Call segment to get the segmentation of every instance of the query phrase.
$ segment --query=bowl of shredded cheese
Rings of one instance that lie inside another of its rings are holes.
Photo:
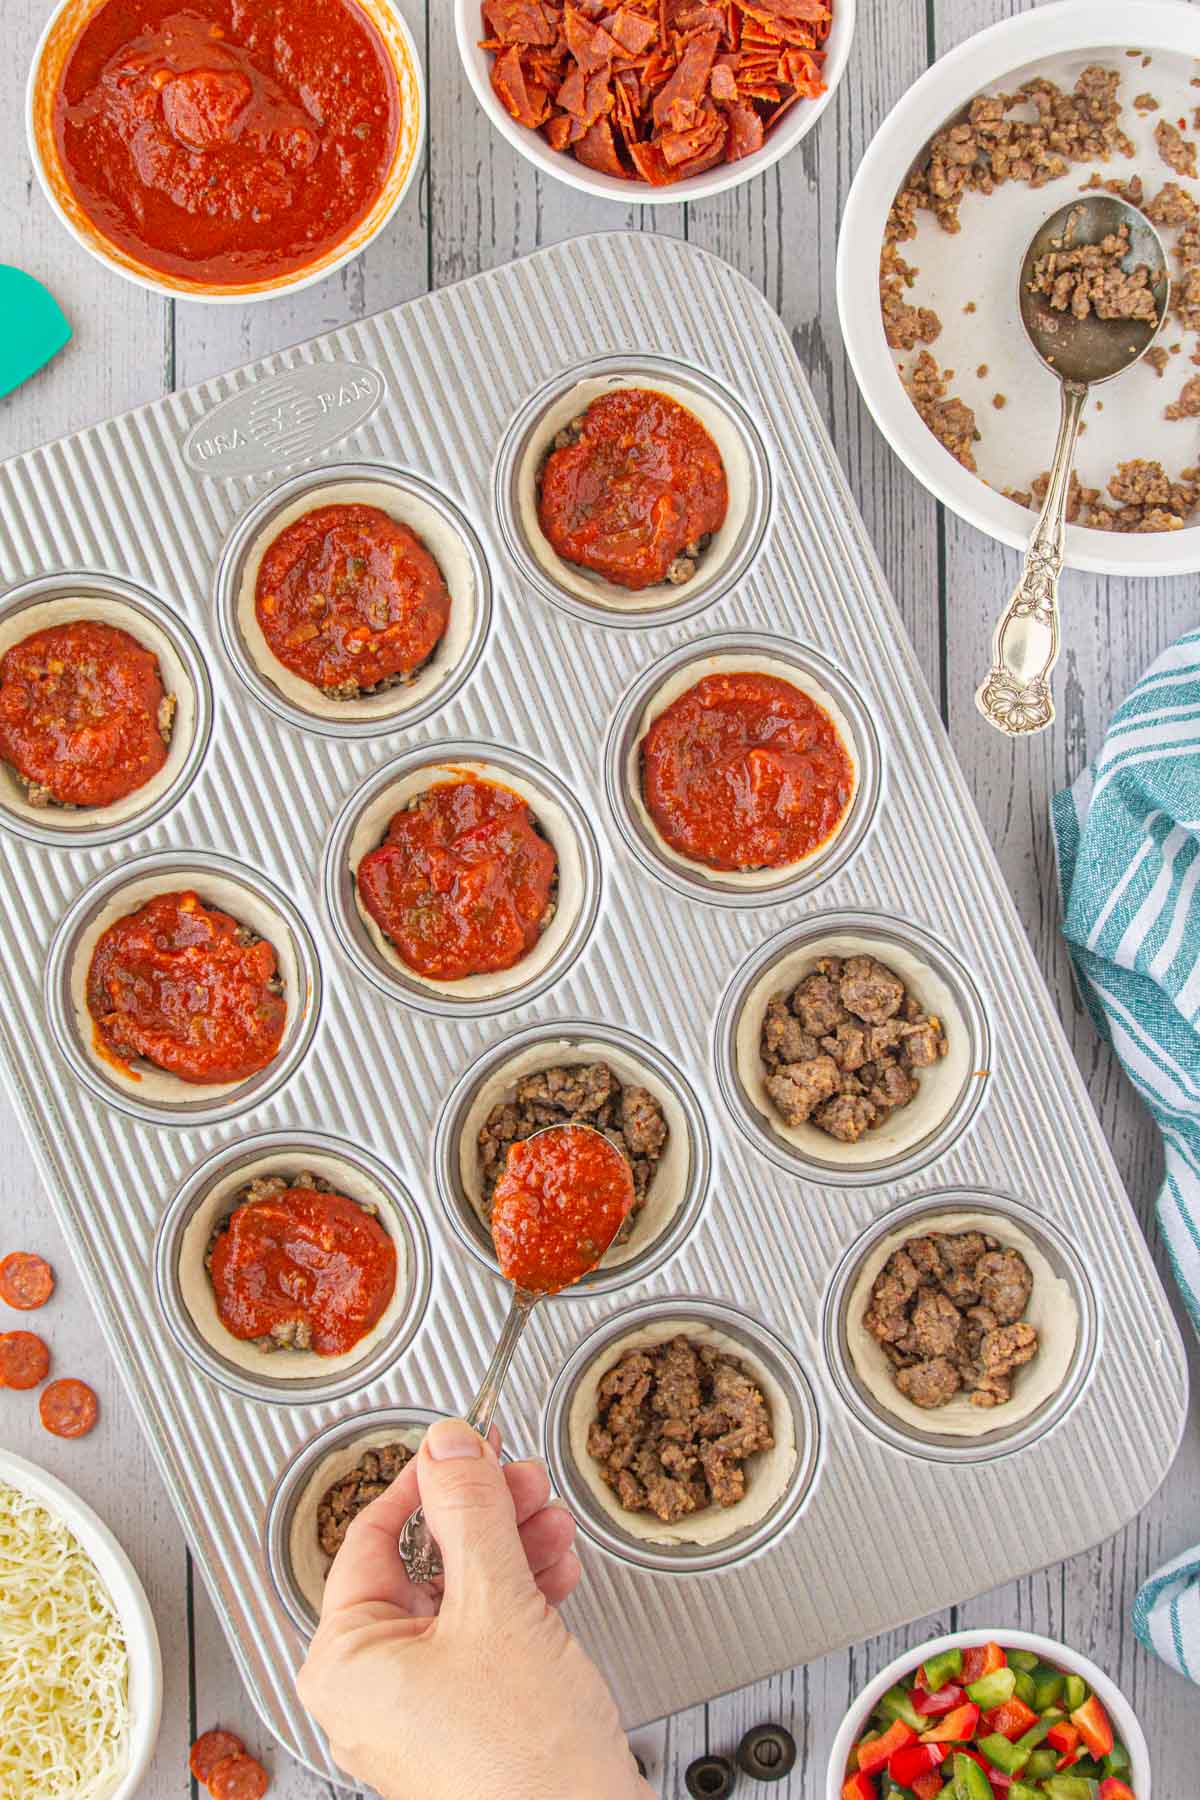
[[[162,1664],[156,1627],[144,1590],[129,1560],[106,1526],[70,1489],[26,1460],[0,1451],[0,1800],[133,1800],[153,1755],[161,1714]]]

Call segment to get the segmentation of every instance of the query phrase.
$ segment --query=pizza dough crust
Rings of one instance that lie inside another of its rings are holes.
[[[765,1518],[786,1494],[798,1461],[794,1411],[786,1391],[754,1351],[741,1340],[687,1316],[659,1321],[632,1331],[607,1344],[581,1376],[571,1401],[567,1421],[568,1442],[575,1467],[594,1504],[627,1535],[650,1544],[714,1546],[745,1532]],[[728,1508],[711,1506],[667,1525],[649,1513],[636,1513],[623,1508],[614,1493],[602,1480],[586,1446],[589,1427],[597,1415],[598,1388],[603,1377],[628,1351],[654,1346],[681,1334],[693,1341],[712,1346],[738,1359],[763,1390],[769,1406],[775,1443],[771,1450],[756,1453],[746,1461],[747,1490],[742,1500]]]
[[[326,1577],[333,1560],[321,1549],[317,1536],[317,1515],[320,1502],[329,1487],[349,1474],[368,1450],[399,1442],[415,1452],[424,1438],[427,1427],[422,1425],[381,1427],[366,1432],[333,1450],[320,1461],[307,1480],[293,1509],[288,1538],[288,1554],[293,1582],[309,1608],[315,1622],[320,1616]]]
[[[902,1155],[938,1129],[957,1101],[972,1073],[971,1038],[964,1014],[947,982],[898,940],[833,932],[807,942],[772,965],[750,989],[739,1012],[735,1037],[735,1061],[739,1082],[747,1098],[775,1134],[813,1161],[865,1167]],[[948,1054],[932,1067],[917,1070],[918,1094],[907,1106],[894,1110],[882,1126],[867,1131],[855,1144],[843,1143],[810,1123],[788,1126],[776,1110],[766,1091],[766,1072],[759,1053],[762,1021],[771,997],[791,990],[821,957],[869,955],[891,967],[928,1012],[940,1018],[949,1044]]]
[[[757,654],[728,653],[697,658],[676,671],[655,691],[641,714],[626,761],[625,775],[628,797],[637,820],[653,842],[659,855],[671,864],[707,881],[749,890],[775,888],[790,881],[814,860],[827,854],[845,828],[853,812],[861,781],[860,757],[854,731],[836,699],[818,679],[788,660]],[[707,675],[746,672],[778,677],[804,693],[829,714],[852,764],[852,791],[846,809],[831,835],[804,857],[785,865],[748,872],[717,869],[684,855],[668,844],[653,820],[644,801],[641,762],[641,745],[652,724],[668,707]]]
[[[846,1344],[852,1367],[876,1403],[918,1434],[978,1437],[1022,1423],[1054,1396],[1062,1386],[1074,1357],[1079,1331],[1079,1312],[1070,1283],[1056,1273],[1045,1255],[1026,1232],[1000,1213],[962,1211],[919,1217],[886,1236],[868,1255],[850,1292],[845,1315]],[[977,1408],[961,1393],[941,1408],[923,1410],[901,1394],[892,1377],[892,1366],[862,1322],[875,1281],[891,1254],[911,1238],[932,1232],[959,1233],[976,1229],[996,1238],[1003,1248],[1019,1250],[1033,1273],[1034,1285],[1023,1320],[1038,1329],[1040,1346],[1036,1359],[1013,1372],[1013,1399],[996,1408]]]
[[[732,416],[702,393],[658,377],[611,376],[580,381],[551,404],[531,432],[516,474],[517,517],[531,554],[559,588],[598,607],[623,612],[651,611],[685,602],[696,590],[714,585],[732,555],[747,516],[751,495],[751,467],[740,430]],[[725,469],[729,501],[724,522],[699,560],[694,575],[679,585],[664,582],[642,590],[628,590],[560,557],[542,531],[539,520],[538,476],[558,434],[603,394],[626,389],[645,389],[667,395],[696,416],[715,441]]]

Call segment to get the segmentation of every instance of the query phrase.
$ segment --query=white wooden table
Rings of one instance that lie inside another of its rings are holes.
[[[1151,657],[1200,616],[1197,582],[1070,579],[1056,728],[1034,742],[1010,747],[980,721],[972,702],[998,600],[1014,582],[1016,559],[939,509],[895,461],[864,410],[840,344],[834,300],[834,248],[842,201],[863,149],[887,111],[932,58],[1016,6],[1008,0],[861,0],[859,33],[845,83],[817,133],[766,177],[709,203],[656,210],[594,202],[537,175],[496,136],[477,109],[456,56],[448,0],[401,0],[427,64],[434,134],[420,184],[385,237],[340,275],[289,300],[241,309],[166,303],[111,276],[74,247],[36,191],[19,122],[26,67],[49,0],[4,0],[5,50],[0,76],[0,255],[45,280],[63,303],[76,333],[66,353],[0,407],[0,457],[575,233],[624,226],[682,234],[729,260],[755,281],[783,316],[829,425],[1063,1017],[1130,1193],[1149,1232],[1160,1164],[1155,1132],[1074,997],[1059,936],[1047,802],[1095,753],[1111,710]],[[1123,1534],[1092,1551],[894,1636],[855,1648],[675,1718],[636,1740],[664,1797],[682,1795],[684,1767],[702,1750],[730,1751],[748,1725],[781,1718],[795,1731],[801,1755],[792,1779],[771,1791],[782,1800],[822,1800],[829,1740],[864,1679],[909,1642],[956,1625],[1016,1625],[1061,1637],[1101,1661],[1128,1692],[1153,1743],[1159,1800],[1192,1800],[1200,1755],[1198,1692],[1137,1647],[1128,1620],[1135,1587],[1154,1566],[1200,1536],[1200,1408],[1195,1407],[1184,1449],[1160,1495]],[[58,1266],[60,1293],[45,1321],[61,1369],[87,1374],[103,1395],[103,1427],[82,1447],[55,1442],[37,1428],[33,1408],[0,1407],[0,1440],[68,1479],[114,1527],[143,1574],[162,1634],[167,1686],[162,1736],[142,1800],[172,1800],[187,1793],[186,1748],[194,1732],[219,1721],[239,1727],[274,1767],[277,1800],[327,1800],[332,1790],[265,1744],[114,1370],[108,1366],[12,1111],[0,1096],[0,1248],[36,1246]]]

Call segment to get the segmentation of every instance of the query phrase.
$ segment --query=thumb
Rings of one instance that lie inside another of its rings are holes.
[[[534,1589],[533,1577],[520,1540],[514,1503],[496,1452],[462,1419],[437,1420],[427,1433],[418,1455],[418,1484],[427,1522],[440,1547],[445,1571],[445,1589],[441,1614],[458,1612],[468,1604],[499,1600],[506,1605],[527,1598]]]

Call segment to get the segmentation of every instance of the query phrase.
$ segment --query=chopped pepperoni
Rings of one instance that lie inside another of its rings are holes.
[[[224,1759],[214,1767],[207,1784],[213,1800],[261,1800],[269,1788],[269,1777],[265,1768],[250,1755],[242,1753]]]
[[[53,1273],[48,1263],[35,1253],[13,1252],[0,1260],[0,1296],[9,1306],[19,1310],[34,1310],[44,1305],[50,1298],[55,1285]]]
[[[86,1435],[96,1425],[98,1405],[94,1391],[82,1381],[68,1378],[54,1381],[43,1391],[39,1401],[39,1411],[42,1423],[47,1431],[58,1437],[75,1438]]]
[[[214,1770],[220,1762],[241,1755],[245,1748],[243,1741],[235,1733],[222,1729],[213,1729],[202,1734],[192,1746],[189,1758],[189,1768],[192,1775],[202,1784],[207,1785]]]
[[[49,1370],[50,1362],[49,1352],[43,1340],[32,1332],[20,1330],[0,1334],[0,1386],[20,1390],[33,1389],[44,1380]]]

